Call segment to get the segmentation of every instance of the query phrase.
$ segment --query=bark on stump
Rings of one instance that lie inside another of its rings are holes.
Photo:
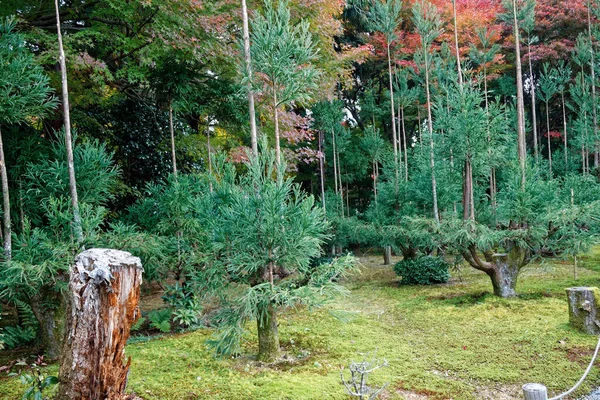
[[[97,400],[125,398],[123,394],[127,383],[130,360],[125,361],[124,350],[131,326],[139,317],[138,303],[143,270],[140,259],[127,252],[109,249],[92,249],[79,253],[70,271],[70,297],[67,301],[67,321],[62,360],[59,374],[60,384],[58,399],[83,400]]]
[[[600,328],[598,325],[598,295],[600,295],[600,290],[595,287],[573,287],[566,289],[569,305],[569,322],[571,326],[583,332],[596,335],[600,333]]]
[[[529,383],[522,386],[523,391],[525,400],[548,400],[547,392],[547,388],[543,385],[535,383]]]

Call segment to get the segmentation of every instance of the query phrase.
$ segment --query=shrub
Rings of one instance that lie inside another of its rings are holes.
[[[443,258],[431,256],[423,256],[418,258],[412,259],[401,260],[394,266],[394,270],[398,276],[401,276],[401,283],[411,285],[428,285],[447,282],[451,278],[448,270],[449,264]]]

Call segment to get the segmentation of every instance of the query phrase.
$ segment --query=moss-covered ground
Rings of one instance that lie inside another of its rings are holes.
[[[525,267],[519,278],[519,298],[506,300],[492,297],[490,278],[466,266],[454,272],[451,283],[427,287],[399,286],[391,268],[382,266],[380,257],[362,257],[362,273],[343,283],[350,291],[349,295],[320,310],[297,309],[280,316],[280,336],[286,360],[271,366],[258,366],[250,357],[257,351],[254,336],[250,333],[244,349],[247,356],[231,359],[215,359],[205,343],[212,333],[209,329],[146,340],[138,340],[128,346],[127,353],[133,358],[128,389],[147,399],[345,399],[344,389],[340,382],[340,369],[354,360],[361,361],[364,353],[376,353],[377,358],[386,358],[390,367],[380,369],[371,376],[374,384],[389,383],[381,399],[495,399],[521,399],[520,386],[528,382],[541,382],[548,386],[551,396],[567,389],[579,379],[590,358],[596,343],[596,337],[583,335],[569,328],[565,288],[571,286],[600,286],[600,248],[580,261],[579,279],[574,281],[572,263],[554,261]],[[1,377],[0,382],[0,399],[18,399],[22,389],[15,378]],[[600,373],[595,369],[577,394],[582,394],[600,384]]]

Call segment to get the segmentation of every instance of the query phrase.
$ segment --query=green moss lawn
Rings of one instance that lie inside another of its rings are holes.
[[[250,334],[244,348],[248,356],[234,359],[215,359],[205,344],[212,331],[204,330],[135,342],[128,346],[127,353],[133,358],[128,389],[146,399],[347,399],[340,381],[340,368],[355,360],[362,360],[362,353],[376,352],[377,357],[387,359],[389,367],[378,370],[372,377],[372,383],[379,384],[390,382],[381,399],[495,399],[521,399],[520,386],[528,382],[541,382],[548,386],[552,395],[567,389],[580,377],[593,352],[597,338],[578,333],[569,328],[565,288],[571,286],[600,286],[600,249],[580,262],[579,280],[573,280],[572,265],[558,261],[528,266],[522,273],[518,286],[520,298],[508,300],[493,298],[488,277],[464,265],[460,273],[454,271],[450,284],[427,287],[399,287],[391,268],[381,266],[382,257],[362,257],[362,273],[345,282],[349,295],[320,310],[295,309],[280,318],[280,337],[287,360],[271,366],[258,366],[250,356],[256,352],[255,338]],[[22,390],[17,379],[0,377],[0,399],[17,399]],[[600,384],[600,375],[595,368],[579,395]]]

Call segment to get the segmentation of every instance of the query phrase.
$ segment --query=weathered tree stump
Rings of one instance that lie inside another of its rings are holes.
[[[566,289],[569,305],[569,322],[571,326],[583,332],[596,335],[600,333],[600,328],[598,325],[598,303],[600,291],[597,287],[574,287]]]
[[[109,249],[90,249],[79,254],[70,270],[69,295],[67,302],[67,320],[61,366],[59,373],[60,383],[58,399],[83,400],[98,400],[123,398],[129,370],[130,360],[125,361],[124,350],[132,325],[139,317],[138,303],[143,270],[140,259],[127,252]]]
[[[544,385],[535,383],[529,383],[522,386],[523,391],[525,400],[548,400],[547,389]]]

